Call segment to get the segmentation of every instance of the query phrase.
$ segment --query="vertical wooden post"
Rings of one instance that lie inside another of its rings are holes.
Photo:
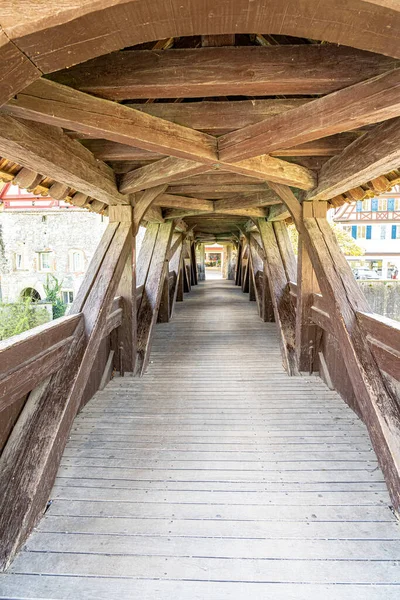
[[[303,237],[304,233],[299,232],[297,276],[296,328],[296,353],[300,372],[309,372],[316,369],[318,362],[316,355],[317,347],[317,326],[311,321],[311,309],[313,302],[313,294],[320,292],[316,275],[305,243]],[[314,209],[316,212],[315,216],[322,217],[326,217],[327,206],[325,202],[314,203],[306,202],[303,205],[303,215],[308,218],[314,216]],[[311,348],[314,348],[314,357],[310,356]]]
[[[169,250],[174,226],[174,223],[171,221],[164,224],[158,225],[154,247],[142,296],[142,299],[138,313],[137,354],[137,372],[143,375],[147,366],[150,354],[154,326],[157,320],[164,282],[165,274],[168,268],[167,254]]]
[[[175,304],[178,299],[179,291],[179,286],[181,289],[183,294],[183,289],[181,283],[181,278],[182,260],[184,237],[180,232],[179,236],[180,240],[180,244],[173,255],[170,260],[170,270],[174,275],[174,284],[170,291],[169,303],[170,305],[170,318],[172,318],[174,312]]]
[[[200,267],[198,275],[198,280],[200,281],[204,281],[205,279],[205,244],[201,243],[199,248],[200,258]]]
[[[193,285],[197,285],[198,283],[198,277],[197,264],[195,243],[190,241],[190,249],[191,269],[191,284]]]
[[[131,250],[128,255],[126,263],[117,290],[117,295],[122,297],[123,301],[123,320],[121,326],[111,334],[112,346],[114,353],[114,362],[115,368],[119,371],[122,365],[123,372],[135,373],[137,331],[136,282],[136,256],[135,245],[136,237],[132,226],[131,231]],[[133,220],[133,209],[129,206],[121,206],[117,207],[110,207],[109,212],[109,217],[110,223],[117,222],[131,224]]]
[[[243,245],[240,241],[238,244],[237,255],[236,269],[235,276],[235,285],[239,286],[240,284],[241,286],[241,275],[242,259]]]
[[[297,364],[295,349],[295,311],[290,296],[288,279],[287,275],[288,269],[293,269],[293,265],[290,265],[291,258],[288,252],[281,252],[281,248],[278,241],[273,224],[269,223],[262,219],[258,219],[258,227],[260,232],[265,254],[265,264],[267,271],[275,317],[280,335],[280,342],[283,361],[284,366],[290,376],[299,374]]]

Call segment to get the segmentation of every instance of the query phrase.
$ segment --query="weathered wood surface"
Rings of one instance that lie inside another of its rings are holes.
[[[40,77],[41,73],[29,59],[15,45],[0,28],[0,106],[4,104],[19,91],[31,83],[36,79]]]
[[[105,600],[120,598],[239,599],[246,597],[308,600],[323,597],[329,600],[397,600],[400,535],[381,474],[364,426],[342,400],[316,377],[288,378],[282,369],[275,325],[260,323],[255,307],[230,281],[201,282],[178,309],[171,323],[157,326],[149,370],[144,378],[116,378],[87,405],[76,420],[51,497],[52,503],[35,532],[0,583],[1,597],[70,600],[90,596]]]
[[[137,338],[137,372],[143,376],[148,363],[151,347],[154,328],[157,320],[162,294],[165,275],[168,268],[167,254],[169,250],[171,242],[174,227],[172,222],[168,222],[157,226],[153,233],[154,243],[153,249],[149,263],[147,275],[144,286],[141,303],[138,309],[137,321],[138,325]]]
[[[294,260],[293,249],[289,252],[289,244],[280,245],[274,228],[274,224],[258,219],[258,226],[266,259],[265,266],[267,273],[267,279],[270,286],[271,296],[274,311],[275,319],[280,337],[283,364],[289,375],[298,375],[298,370],[297,359],[295,351],[295,313],[293,305],[290,298],[288,273],[292,272]],[[282,242],[283,236],[282,231],[280,231]]]
[[[31,391],[40,383],[62,367],[69,352],[73,340],[74,332],[82,316],[82,314],[59,318],[60,319],[0,342],[0,362],[1,366],[0,381],[0,412]]]
[[[400,151],[398,141],[400,134],[400,117],[380,124],[373,128],[344,149],[342,153],[325,163],[320,172],[317,188],[306,197],[311,200],[327,200],[359,186],[370,180],[396,169],[400,163]]]
[[[358,51],[352,48],[315,45],[276,45],[267,47],[213,48],[126,51],[102,57],[53,75],[52,79],[62,84],[112,100],[118,101],[143,98],[209,97],[238,95],[255,96],[326,94],[385,72],[396,66],[397,61],[386,57]]]
[[[220,160],[229,162],[251,157],[311,141],[319,138],[354,129],[368,124],[377,123],[400,115],[399,87],[400,81],[400,68],[386,73],[317,99],[312,102],[276,116],[267,119],[263,122],[248,126],[236,132],[229,133],[219,139]]]
[[[197,0],[189,0],[185,11],[180,10],[182,5],[176,0],[167,5],[152,1],[145,12],[137,0],[129,0],[123,3],[100,4],[95,0],[89,0],[78,6],[75,0],[65,0],[55,14],[53,4],[41,3],[39,12],[36,4],[27,4],[25,0],[15,0],[11,3],[6,3],[2,11],[2,26],[6,34],[29,59],[42,71],[47,73],[70,67],[76,64],[113,51],[156,40],[163,40],[175,36],[208,35],[228,34],[236,31],[245,33],[264,32],[281,35],[303,37],[314,40],[325,40],[334,44],[346,45],[399,58],[398,33],[400,26],[400,11],[396,0],[349,0],[344,4],[334,4],[329,0],[308,0],[306,4],[299,4],[297,0],[288,0],[287,9],[283,12],[280,0],[271,0],[268,12],[254,7],[249,8],[247,0],[230,0],[220,5],[214,5],[211,19],[209,4],[199,6]],[[118,24],[110,36],[110,23]]]
[[[36,171],[72,187],[78,191],[108,204],[126,203],[127,199],[118,192],[115,180],[115,174],[109,166],[98,160],[76,140],[72,140],[58,128],[16,119],[7,115],[0,114],[0,146],[2,154],[26,168]]]

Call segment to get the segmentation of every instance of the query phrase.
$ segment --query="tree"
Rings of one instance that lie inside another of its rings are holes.
[[[60,283],[54,275],[47,275],[47,280],[44,286],[45,291],[46,295],[45,301],[50,302],[52,305],[53,319],[59,318],[65,314],[66,308],[66,304],[63,303],[61,298],[62,280]]]
[[[33,302],[28,297],[25,301],[17,303],[0,304],[0,340],[4,340],[45,323],[49,320],[49,314],[45,308]]]

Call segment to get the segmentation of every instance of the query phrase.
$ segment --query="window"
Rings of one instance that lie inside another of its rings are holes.
[[[350,235],[351,235],[352,231],[352,226],[350,225],[344,225],[342,228],[344,232]]]
[[[357,239],[366,239],[366,232],[367,226],[363,225],[357,227]]]
[[[361,212],[363,209],[363,202],[361,201],[357,201],[356,204],[356,212]]]
[[[52,269],[52,253],[50,252],[43,252],[39,253],[39,270],[42,271],[51,271]]]
[[[72,290],[63,290],[62,293],[62,300],[64,304],[72,304],[74,299],[74,295]]]
[[[391,239],[400,239],[400,226],[398,225],[392,225]]]
[[[378,201],[378,211],[386,211],[387,209],[387,199],[385,198],[379,198]]]
[[[394,210],[396,211],[400,210],[400,198],[395,198],[394,201]]]
[[[71,272],[75,272],[75,273],[84,271],[84,255],[82,251],[80,250],[72,250],[71,252],[70,250],[69,261],[69,267]]]
[[[24,267],[23,254],[21,253],[16,253],[15,256],[15,269],[18,270],[22,270]]]
[[[380,239],[382,240],[386,239],[386,225],[381,225],[380,230]]]

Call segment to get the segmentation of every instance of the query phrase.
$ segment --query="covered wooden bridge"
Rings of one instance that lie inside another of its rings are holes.
[[[400,6],[396,0],[307,0],[141,1],[25,2],[3,2],[0,25],[0,179],[108,216],[109,224],[68,316],[0,344],[0,443],[0,598],[78,599],[83,598],[203,599],[252,598],[396,599],[400,593],[400,533],[397,518],[400,507],[400,326],[371,312],[325,218],[330,207],[384,193],[400,181]],[[228,280],[202,281],[204,245],[215,241],[227,246]],[[287,232],[293,223],[299,234],[297,261]],[[147,229],[137,253],[135,240],[141,224]]]

